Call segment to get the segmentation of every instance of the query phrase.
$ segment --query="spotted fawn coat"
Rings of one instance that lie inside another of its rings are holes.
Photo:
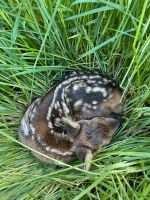
[[[48,91],[47,94],[40,98],[37,98],[28,108],[22,119],[19,134],[20,141],[25,145],[35,150],[33,153],[39,160],[49,163],[53,161],[35,152],[39,152],[52,158],[68,162],[77,157],[78,157],[81,162],[85,162],[85,169],[88,170],[90,166],[89,162],[96,153],[100,151],[101,147],[109,143],[114,133],[120,125],[120,113],[122,112],[121,97],[121,93],[119,89],[113,81],[98,74],[94,74],[82,72],[74,72],[65,77],[65,80]]]

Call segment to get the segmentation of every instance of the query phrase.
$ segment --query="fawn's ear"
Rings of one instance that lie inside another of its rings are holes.
[[[90,163],[91,159],[92,161],[93,156],[91,151],[88,147],[84,146],[77,146],[74,151],[75,155],[79,158],[80,162],[85,163],[84,168],[85,170],[89,170],[91,164]]]
[[[63,117],[62,120],[62,121],[64,125],[64,127],[67,132],[70,136],[70,137],[74,138],[78,135],[80,128],[80,124],[77,122],[71,120],[71,119]]]

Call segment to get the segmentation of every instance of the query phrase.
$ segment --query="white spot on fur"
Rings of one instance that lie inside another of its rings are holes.
[[[52,149],[48,146],[46,146],[45,150],[48,152]]]
[[[110,81],[108,79],[104,78],[103,77],[103,82],[108,83]]]
[[[61,135],[64,139],[65,135],[64,132],[63,131]]]
[[[36,113],[37,113],[37,108],[36,105],[32,111],[30,111],[31,116],[30,114],[30,120],[34,120],[32,119],[34,118]]]
[[[80,78],[87,79],[89,77],[85,75],[84,75]]]
[[[92,103],[94,105],[96,105],[98,102],[99,101],[93,100]]]
[[[89,79],[101,78],[101,76],[99,75],[92,75],[94,76],[89,76]]]
[[[60,107],[60,104],[58,100],[56,103],[57,107]]]
[[[57,126],[60,126],[60,118],[55,118],[55,122],[53,123]]]
[[[94,88],[93,88],[92,92],[101,92],[104,98],[105,97],[107,96],[107,90],[106,92],[105,88],[96,87]]]
[[[48,127],[52,129],[53,127],[52,123],[50,122],[48,122]]]
[[[54,108],[57,109],[57,104],[54,104]]]
[[[21,132],[24,136],[28,136],[29,134],[29,128],[27,123],[26,122],[25,118],[23,117],[21,121],[21,128],[22,132]]]
[[[66,98],[66,102],[69,103],[70,102],[70,98]]]
[[[94,83],[96,83],[96,80],[88,80],[87,82],[91,84]]]
[[[50,149],[50,152],[55,153],[59,155],[63,155],[64,156],[68,155],[72,155],[72,152],[68,151],[64,152],[62,152],[58,150],[53,148],[54,149]]]
[[[45,150],[48,152],[54,153],[60,155],[64,156],[71,155],[72,155],[72,152],[70,151],[63,152],[54,148],[49,147],[51,146],[46,146]]]
[[[30,128],[32,132],[32,134],[35,134],[36,133],[36,129],[34,128],[33,124],[30,124]]]
[[[39,135],[38,136],[37,134],[37,139],[40,143],[41,139]]]
[[[68,117],[69,111],[69,110],[67,106],[63,101],[62,103],[63,109],[66,117],[67,115]]]
[[[78,84],[76,84],[73,86],[73,90],[76,91],[80,88]]]
[[[92,107],[94,110],[97,109],[97,106],[92,106]]]
[[[81,99],[79,100],[74,103],[74,107],[79,107],[83,102],[83,100]]]
[[[86,89],[86,93],[90,93],[92,90],[92,88],[91,87],[87,87]]]

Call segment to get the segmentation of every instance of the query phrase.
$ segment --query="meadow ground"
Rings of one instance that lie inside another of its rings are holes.
[[[71,200],[85,199],[114,200],[148,200],[150,193],[150,109],[150,67],[148,61],[150,54],[150,36],[148,30],[150,23],[148,12],[150,8],[150,2],[147,0],[81,0],[72,1],[70,0],[59,0],[55,1],[51,0],[0,0],[0,200],[52,200],[56,199]],[[28,106],[33,98],[43,94],[54,84],[60,81],[65,71],[81,70],[80,69],[87,71],[98,71],[104,75],[108,75],[118,82],[123,91],[124,115],[124,120],[123,124],[114,137],[111,143],[102,149],[102,152],[95,156],[90,172],[82,171],[78,161],[73,162],[70,166],[56,170],[51,166],[39,162],[32,156],[28,149],[24,148],[18,141],[18,129],[25,107]]]

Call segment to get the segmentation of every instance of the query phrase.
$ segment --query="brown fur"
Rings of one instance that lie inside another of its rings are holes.
[[[82,120],[78,122],[83,125],[79,135],[78,136],[75,140],[74,145],[74,146],[78,146],[76,145],[81,144],[87,147],[92,150],[93,153],[95,154],[99,151],[101,147],[109,143],[110,143],[111,140],[114,133],[116,129],[114,129],[112,128],[107,120],[104,119],[106,118],[94,118],[91,120]],[[99,138],[99,141],[98,145],[91,141],[93,140],[90,140],[94,138],[98,140]]]
[[[112,112],[118,114],[119,114],[123,111],[123,107],[120,101],[121,97],[121,91],[120,93],[119,89],[115,88],[114,90],[113,88],[112,96],[111,98],[104,102],[100,104],[100,108],[102,116],[109,116]]]
[[[36,139],[32,140],[31,138],[27,138],[23,137],[22,133],[21,135],[20,133],[19,138],[21,142],[22,143],[28,147],[34,150],[36,150],[34,151],[32,151],[32,153],[35,157],[41,161],[46,163],[49,164],[54,163],[52,162],[55,162],[50,159],[41,155],[42,154],[43,154],[51,158],[53,158],[57,160],[61,160],[67,162],[65,163],[69,162],[74,159],[74,156],[66,155],[68,156],[63,156],[53,153],[49,153],[44,150],[37,142]],[[37,154],[35,151],[40,152],[41,153],[40,155],[38,152]]]

